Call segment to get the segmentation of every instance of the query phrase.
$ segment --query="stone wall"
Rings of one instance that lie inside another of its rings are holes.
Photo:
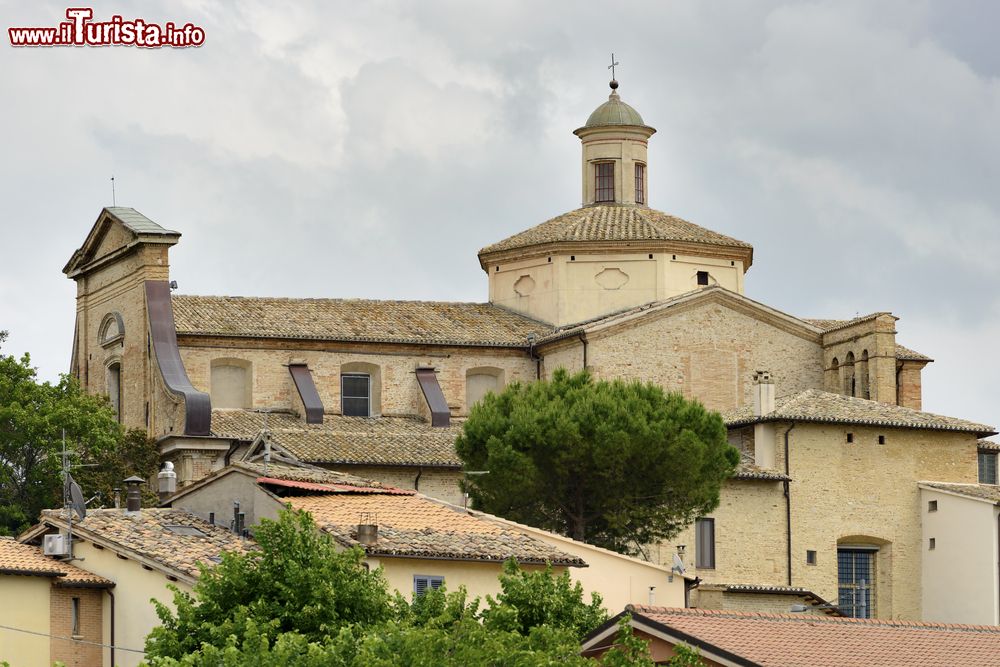
[[[430,497],[460,506],[464,506],[464,497],[459,487],[459,483],[462,478],[462,472],[458,470],[438,468],[429,468],[381,466],[359,466],[336,465],[328,467],[364,478],[376,480],[388,485],[404,489],[414,489]]]
[[[288,369],[288,363],[307,363],[326,412],[340,414],[340,376],[343,366],[351,364],[351,373],[364,364],[364,371],[380,375],[378,404],[382,415],[418,415],[430,417],[415,374],[417,366],[436,367],[438,380],[453,415],[467,415],[466,394],[466,375],[471,369],[498,368],[505,383],[535,379],[535,364],[523,351],[488,348],[393,346],[380,344],[328,345],[295,341],[257,341],[241,339],[213,339],[188,336],[180,338],[181,356],[193,385],[200,390],[211,393],[211,367],[213,360],[225,359],[249,362],[252,385],[252,406],[256,408],[285,409],[303,413],[304,409]]]
[[[921,619],[921,563],[922,551],[920,499],[917,481],[926,480],[975,483],[977,478],[976,438],[971,434],[914,429],[901,429],[798,423],[790,434],[790,493],[792,536],[792,577],[788,580],[783,484],[732,480],[723,485],[720,507],[710,515],[716,520],[716,569],[696,569],[694,525],[684,530],[671,544],[687,544],[689,570],[708,583],[739,583],[769,585],[789,585],[805,588],[836,604],[837,596],[837,545],[864,545],[878,548],[875,577],[877,618]],[[789,425],[784,423],[775,429],[777,468],[784,469],[783,436]],[[817,551],[816,565],[806,564],[808,550]],[[847,443],[847,433],[853,434],[853,443]],[[885,436],[885,444],[878,444],[878,436]]]

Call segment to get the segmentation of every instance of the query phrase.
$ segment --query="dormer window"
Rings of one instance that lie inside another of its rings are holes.
[[[614,163],[610,162],[602,162],[595,165],[596,185],[595,191],[596,195],[595,200],[598,202],[611,202],[615,201],[614,173]]]
[[[639,204],[645,204],[645,165],[637,163],[635,166],[635,202]]]

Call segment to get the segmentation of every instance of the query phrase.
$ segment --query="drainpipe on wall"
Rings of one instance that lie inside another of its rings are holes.
[[[588,364],[588,343],[585,332],[581,332],[578,337],[581,342],[583,346],[583,370],[587,370]]]
[[[529,333],[527,336],[529,358],[535,361],[536,365],[536,380],[541,380],[541,367],[542,357],[538,356],[535,351],[534,342],[535,344],[536,337],[534,333]]]
[[[110,599],[110,635],[109,639],[110,655],[110,665],[114,667],[115,663],[115,598],[111,589],[105,589]]]
[[[790,495],[790,476],[789,453],[789,436],[791,431],[796,427],[794,423],[784,432],[784,468],[786,480],[783,482],[786,505],[786,545],[787,567],[787,585],[792,587],[792,537]]]

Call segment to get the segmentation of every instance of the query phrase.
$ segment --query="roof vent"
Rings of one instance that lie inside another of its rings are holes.
[[[141,493],[138,485],[145,483],[146,480],[137,476],[133,476],[123,480],[127,487],[126,500],[126,505],[125,516],[139,516],[141,509]]]
[[[361,513],[357,534],[357,539],[361,544],[369,546],[377,544],[378,538],[378,530],[377,515],[374,513]]]
[[[176,492],[176,474],[174,470],[174,464],[168,461],[164,463],[163,468],[158,474],[158,487],[159,497],[161,501],[172,495]]]

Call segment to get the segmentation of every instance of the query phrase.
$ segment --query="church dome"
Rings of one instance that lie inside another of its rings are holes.
[[[617,92],[613,90],[607,101],[596,108],[589,117],[584,127],[617,126],[646,126],[641,116],[634,108],[623,102]]]

